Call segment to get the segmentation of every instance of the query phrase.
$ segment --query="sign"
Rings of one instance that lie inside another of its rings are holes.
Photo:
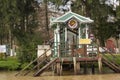
[[[94,39],[94,35],[92,34],[91,33],[89,37],[92,41]]]
[[[91,44],[91,39],[80,39],[80,44]]]
[[[7,50],[5,49],[7,49],[6,46],[7,45],[0,45],[0,53],[6,53]]]
[[[78,26],[78,22],[74,19],[72,19],[68,21],[68,26],[73,29],[77,27]]]
[[[51,53],[50,45],[38,45],[37,56],[38,57],[44,54],[45,54],[46,51],[46,56],[49,56]]]

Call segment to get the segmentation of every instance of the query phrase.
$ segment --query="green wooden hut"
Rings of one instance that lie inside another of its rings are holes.
[[[86,44],[90,44],[91,40],[89,38],[89,25],[88,27],[89,23],[95,22],[89,18],[82,16],[73,12],[70,11],[61,16],[53,19],[51,22],[51,24],[57,25],[56,26],[54,30],[54,57],[72,57],[73,52],[72,50],[80,48],[84,47],[81,45]]]

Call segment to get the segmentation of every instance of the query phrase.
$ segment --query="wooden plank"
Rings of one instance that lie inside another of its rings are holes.
[[[55,62],[58,58],[54,58],[56,59],[51,60],[49,63],[44,66],[39,70],[37,72],[33,74],[34,77],[38,76],[43,72]]]

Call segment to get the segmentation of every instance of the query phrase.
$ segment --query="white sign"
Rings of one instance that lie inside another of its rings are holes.
[[[46,55],[49,56],[51,54],[50,45],[38,45],[37,57],[41,56],[43,54],[46,52]],[[47,52],[46,51],[47,51]]]
[[[7,49],[6,46],[7,45],[0,45],[0,53],[6,53],[7,50],[5,49]]]

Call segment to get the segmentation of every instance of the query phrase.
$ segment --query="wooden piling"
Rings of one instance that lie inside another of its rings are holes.
[[[58,66],[56,66],[57,68],[57,75],[60,75],[60,63],[55,64]]]
[[[77,74],[77,70],[76,67],[77,69],[76,64],[76,57],[73,57],[73,61],[74,69],[74,74]]]
[[[78,70],[76,70],[78,75],[79,73],[80,75],[80,62],[77,62],[76,65],[76,69]]]
[[[92,74],[95,74],[95,66],[93,61],[92,63],[92,69],[91,67],[92,71]]]
[[[99,73],[102,73],[102,59],[100,54],[98,60],[98,65]]]

